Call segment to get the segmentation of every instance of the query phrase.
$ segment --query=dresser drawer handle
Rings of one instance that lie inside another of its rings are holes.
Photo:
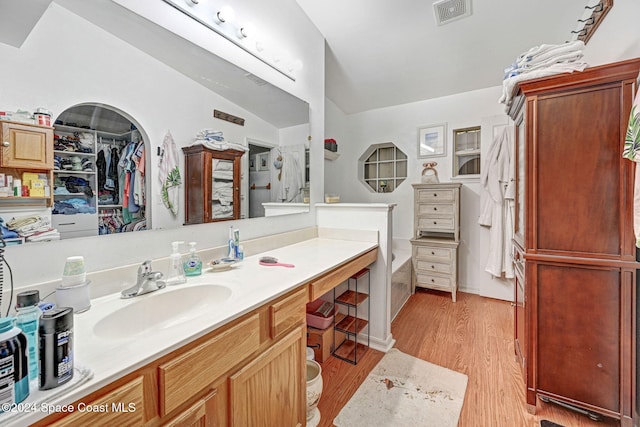
[[[437,211],[437,207],[434,207],[433,210],[436,211]]]
[[[437,221],[434,221],[433,224],[437,224]]]
[[[435,283],[435,280],[433,279],[430,280],[432,281],[430,282]]]
[[[435,252],[433,251],[430,253],[433,255],[435,255]]]
[[[437,197],[437,193],[434,193],[433,196],[436,197]]]
[[[435,266],[433,265],[430,267],[433,269],[435,269]]]

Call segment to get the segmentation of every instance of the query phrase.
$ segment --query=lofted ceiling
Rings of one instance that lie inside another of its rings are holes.
[[[472,15],[438,26],[435,21],[433,3],[437,0],[323,0],[295,0],[326,39],[326,96],[347,114],[407,103],[500,85],[504,69],[521,53],[539,44],[558,44],[573,39],[571,31],[579,28],[577,20],[582,17],[586,6],[595,2],[587,0],[471,0]]]

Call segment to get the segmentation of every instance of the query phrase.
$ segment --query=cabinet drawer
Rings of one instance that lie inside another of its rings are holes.
[[[444,263],[417,259],[415,263],[415,267],[417,271],[422,272],[435,272],[439,273],[448,274],[453,271],[453,267],[452,263]]]
[[[94,230],[96,235],[98,231],[98,218],[97,214],[90,214],[63,215],[52,215],[52,226],[58,230],[61,233],[71,232],[85,230]]]
[[[455,286],[453,281],[451,277],[447,277],[429,274],[428,273],[416,272],[416,286],[423,287],[446,290],[452,290]]]
[[[145,423],[144,416],[145,411],[144,404],[143,377],[138,377],[102,397],[90,402],[86,402],[85,410],[81,411],[75,412],[56,422],[49,425],[53,426],[75,426],[82,427],[90,425],[104,425],[135,426],[143,425]],[[95,408],[94,411],[88,411],[89,408]],[[76,405],[77,408],[82,405]]]
[[[451,202],[455,200],[455,194],[453,189],[433,189],[429,190],[425,189],[417,190],[417,195],[416,202]]]
[[[303,322],[306,317],[306,305],[308,297],[308,293],[306,287],[304,287],[278,302],[271,305],[269,310],[270,316],[270,322],[271,338],[275,339],[290,329],[297,324]]]
[[[453,216],[454,212],[454,204],[450,203],[437,204],[433,203],[419,203],[417,206],[417,214],[422,217],[430,217]]]
[[[207,387],[211,386],[216,379],[256,351],[260,345],[260,329],[259,314],[257,313],[240,323],[212,338],[206,342],[167,363],[159,366],[159,376],[161,415],[166,415]]]
[[[417,246],[415,253],[417,259],[423,260],[440,262],[445,263],[450,263],[455,257],[455,251],[450,249],[443,248],[427,247],[421,246]]]
[[[435,218],[418,216],[417,225],[418,230],[454,230],[454,217]]]

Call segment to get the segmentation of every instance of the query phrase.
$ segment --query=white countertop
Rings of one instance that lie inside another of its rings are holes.
[[[169,286],[159,291],[129,299],[121,299],[119,293],[92,300],[92,308],[86,312],[74,315],[74,352],[76,365],[85,367],[93,371],[93,378],[61,395],[53,397],[48,404],[67,405],[162,356],[204,335],[279,296],[284,294],[337,267],[377,247],[377,243],[366,241],[314,238],[245,258],[230,270],[211,273],[207,264],[210,260],[203,260],[203,272],[201,276],[190,277],[185,284]],[[193,318],[158,329],[151,329],[130,337],[108,339],[97,337],[94,333],[94,325],[106,315],[118,309],[165,292],[178,292],[182,289],[203,284],[218,284],[230,288],[232,293],[229,299],[211,310],[207,310]],[[45,417],[46,413],[39,412],[19,413],[9,421],[11,425],[27,425]],[[294,264],[295,268],[259,265],[258,260],[263,255],[275,256],[281,262]],[[0,413],[0,423],[4,425],[8,415]]]

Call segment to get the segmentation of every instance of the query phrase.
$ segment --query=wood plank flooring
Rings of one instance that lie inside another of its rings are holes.
[[[524,383],[521,370],[515,359],[513,337],[513,309],[511,303],[458,292],[457,303],[452,303],[450,294],[427,290],[417,290],[392,323],[392,332],[396,342],[395,347],[406,353],[438,365],[467,374],[468,385],[458,427],[538,427],[540,421],[545,419],[567,427],[600,427],[619,426],[619,421],[605,418],[600,422],[593,421],[584,416],[551,403],[547,404],[539,401],[536,415],[529,414],[525,407]],[[334,419],[369,373],[382,357],[383,353],[369,349],[356,366],[332,357],[322,364],[324,389],[318,408],[322,417],[319,427],[332,427]]]

